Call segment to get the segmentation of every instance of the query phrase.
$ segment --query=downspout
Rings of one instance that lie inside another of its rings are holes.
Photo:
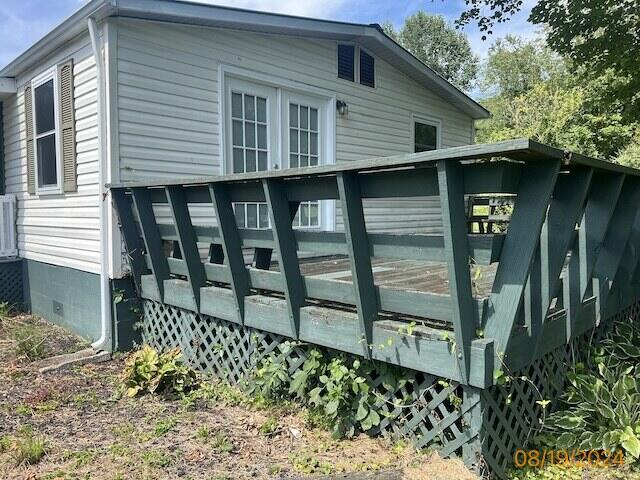
[[[88,20],[88,26],[96,67],[97,93],[98,156],[99,211],[100,239],[100,294],[101,316],[101,331],[100,338],[93,343],[92,347],[97,351],[103,350],[112,351],[112,329],[110,287],[108,263],[109,247],[108,234],[109,228],[108,224],[109,206],[108,197],[105,187],[108,180],[106,150],[104,142],[106,136],[104,132],[105,126],[105,89],[104,60],[102,52],[102,42],[98,33],[96,20],[90,16]]]

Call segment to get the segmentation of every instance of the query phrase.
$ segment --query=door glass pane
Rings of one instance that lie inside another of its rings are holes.
[[[233,120],[232,125],[233,146],[243,146],[244,142],[243,140],[242,121]]]
[[[52,79],[35,88],[36,135],[48,132],[55,130],[54,99],[54,90],[53,79]]]
[[[247,212],[247,228],[258,228],[257,211],[258,206],[255,202],[246,204]]]
[[[319,165],[319,126],[318,117],[319,113],[317,108],[296,103],[289,103],[289,168],[298,168]],[[302,228],[320,227],[319,212],[320,205],[318,201],[311,201],[301,203],[293,225]]]
[[[268,208],[266,204],[264,203],[260,203],[259,205],[258,203],[259,215],[259,228],[268,228],[269,226]]]
[[[245,95],[245,119],[250,120],[255,120],[255,97],[251,95]]]
[[[255,123],[251,122],[245,122],[245,146],[249,148],[255,148],[256,144],[255,140],[256,134]]]
[[[261,97],[257,97],[257,118],[258,122],[262,122],[266,123],[266,99]]]
[[[38,182],[38,186],[46,186],[57,185],[57,174],[56,153],[55,134],[51,134],[37,139]]]
[[[238,93],[232,93],[232,116],[235,118],[242,118],[242,94]]]
[[[263,149],[267,149],[267,129],[266,125],[257,124],[257,144],[258,148]]]
[[[239,148],[233,148],[233,173],[245,173],[244,160],[244,153],[243,149]]]
[[[268,165],[267,164],[267,152],[265,151],[259,151],[258,154],[258,169],[259,171],[263,171],[267,170]]]
[[[241,228],[246,228],[245,215],[245,204],[241,203],[237,203],[233,204],[236,221],[237,226]]]
[[[246,153],[246,171],[249,172],[255,172],[256,170],[256,151],[254,150],[247,150]]]

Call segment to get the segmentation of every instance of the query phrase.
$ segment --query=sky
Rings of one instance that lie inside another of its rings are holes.
[[[249,9],[359,23],[382,23],[389,20],[397,27],[401,26],[405,18],[419,10],[434,14],[440,14],[453,23],[465,6],[464,0],[410,0],[402,2],[395,0],[217,0],[213,1],[201,0],[202,3],[211,3]],[[4,66],[43,36],[82,5],[85,0],[1,0],[0,5],[0,66]],[[537,0],[524,0],[524,9],[509,22],[496,27],[493,36],[486,41],[482,41],[480,31],[472,26],[467,26],[464,31],[468,35],[474,52],[482,58],[486,56],[486,52],[493,39],[512,33],[528,38],[535,36],[535,27],[527,22],[528,13]]]

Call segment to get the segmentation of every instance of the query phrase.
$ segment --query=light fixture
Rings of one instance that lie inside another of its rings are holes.
[[[347,103],[341,100],[337,100],[336,103],[336,107],[339,114],[339,115],[344,116],[348,115],[348,107]]]

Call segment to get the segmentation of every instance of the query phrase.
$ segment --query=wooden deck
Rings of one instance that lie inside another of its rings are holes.
[[[135,283],[142,298],[260,330],[421,371],[480,388],[491,386],[496,367],[522,368],[553,349],[567,343],[634,301],[640,288],[640,183],[639,171],[565,152],[526,139],[487,145],[477,145],[327,166],[116,186],[110,189],[117,207]],[[412,200],[437,195],[442,212],[442,235],[378,233],[368,231],[362,200],[400,198]],[[335,200],[341,211],[345,232],[316,232],[294,229],[292,222],[302,201]],[[495,195],[513,200],[513,212],[497,232],[470,228],[469,221],[478,221],[475,214],[469,215],[466,198]],[[267,202],[271,228],[262,231],[238,228],[233,211],[234,202]],[[195,204],[206,207],[217,220],[210,225],[193,225],[189,207]],[[159,224],[153,208],[170,210],[172,224]],[[406,325],[417,318],[420,328],[408,333]],[[391,342],[387,350],[373,348]]]

